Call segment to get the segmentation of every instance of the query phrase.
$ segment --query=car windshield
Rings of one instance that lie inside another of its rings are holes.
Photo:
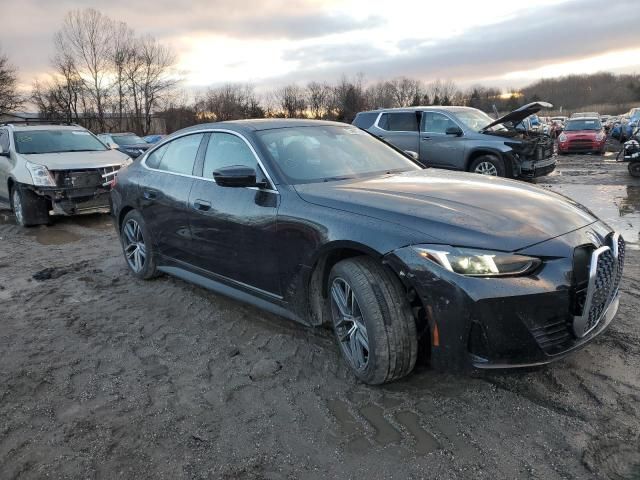
[[[136,135],[123,135],[115,136],[115,135],[111,138],[120,146],[135,145],[144,144],[146,143],[142,138]]]
[[[31,130],[27,131],[20,131],[14,132],[14,138],[17,152],[21,154],[40,154],[70,152],[97,151],[104,151],[108,149],[96,138],[89,132],[85,130]]]
[[[564,129],[566,131],[594,130],[601,130],[601,124],[599,120],[593,119],[585,119],[583,120],[572,120],[568,121]]]
[[[475,131],[481,131],[485,126],[494,121],[495,120],[482,111],[475,109],[463,109],[455,111],[456,117],[469,128]],[[501,125],[497,125],[489,129],[493,131],[500,130],[505,130],[505,127]]]
[[[367,133],[355,127],[325,126],[311,126],[266,130],[258,132],[258,136],[275,165],[291,184],[313,183],[361,177],[369,175],[414,170],[421,170],[420,166],[403,155]]]

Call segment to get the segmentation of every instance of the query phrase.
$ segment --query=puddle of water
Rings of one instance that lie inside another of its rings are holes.
[[[90,229],[103,231],[107,230],[111,230],[114,228],[110,216],[105,214],[91,214],[89,215],[80,215],[73,217],[64,217],[73,223],[79,226]]]
[[[37,242],[43,245],[51,246],[52,245],[61,245],[75,242],[81,239],[81,236],[71,232],[53,227],[40,227],[34,230],[28,230],[27,233],[30,236],[34,236]]]
[[[640,186],[632,185],[588,185],[566,184],[547,185],[552,190],[571,198],[587,207],[603,221],[622,234],[630,248],[640,250]]]

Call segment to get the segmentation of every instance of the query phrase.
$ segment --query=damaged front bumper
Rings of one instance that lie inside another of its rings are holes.
[[[421,257],[410,247],[401,248],[386,255],[385,261],[398,275],[410,292],[415,292],[415,297],[420,299],[425,314],[430,342],[430,364],[435,370],[462,371],[477,368],[510,368],[542,365],[559,359],[584,346],[606,330],[616,313],[619,305],[618,286],[619,279],[612,283],[610,297],[591,330],[581,338],[574,333],[576,318],[577,299],[580,294],[572,279],[574,270],[573,245],[584,245],[591,236],[586,228],[554,240],[554,251],[563,250],[564,256],[547,257],[540,268],[534,275],[519,277],[483,278],[462,276],[449,271]],[[525,253],[541,256],[542,249]]]
[[[98,169],[51,171],[56,186],[30,186],[31,190],[37,194],[45,197],[50,201],[52,213],[60,215],[72,215],[90,213],[110,213],[110,191],[120,166],[112,166]]]

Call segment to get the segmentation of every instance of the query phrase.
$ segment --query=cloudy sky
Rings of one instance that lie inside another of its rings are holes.
[[[341,76],[361,73],[370,81],[404,75],[425,80],[452,79],[462,86],[479,82],[503,87],[519,86],[542,77],[603,70],[640,73],[640,0],[415,0],[107,0],[0,0],[4,12],[0,37],[0,48],[19,70],[21,83],[28,87],[36,77],[47,75],[53,51],[52,37],[69,9],[95,7],[112,18],[125,21],[141,33],[152,34],[172,46],[178,55],[180,69],[184,72],[186,86],[193,87],[230,82],[248,82],[260,86],[274,86],[292,81],[335,80]]]

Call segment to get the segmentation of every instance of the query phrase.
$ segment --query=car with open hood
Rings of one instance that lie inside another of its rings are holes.
[[[108,148],[89,131],[79,125],[29,121],[0,125],[0,201],[10,204],[20,225],[29,226],[49,223],[50,213],[61,215],[102,212],[106,213],[110,211],[109,195],[111,184],[117,171],[132,161],[127,155]]]
[[[618,289],[624,262],[624,239],[580,204],[535,186],[506,179],[422,167],[409,155],[354,126],[324,121],[263,119],[198,125],[173,133],[119,174],[112,193],[113,219],[122,244],[123,258],[133,277],[146,280],[163,272],[311,326],[331,326],[344,359],[359,380],[376,385],[409,375],[419,357],[436,369],[496,368],[538,365],[556,360],[587,344],[606,329],[618,309]]]
[[[384,109],[358,113],[353,124],[413,155],[424,165],[496,176],[516,178],[532,178],[545,175],[555,170],[556,162],[553,139],[542,131],[519,127],[527,118],[544,108],[553,106],[544,102],[535,102],[523,106],[495,120],[476,108],[439,106]]]

